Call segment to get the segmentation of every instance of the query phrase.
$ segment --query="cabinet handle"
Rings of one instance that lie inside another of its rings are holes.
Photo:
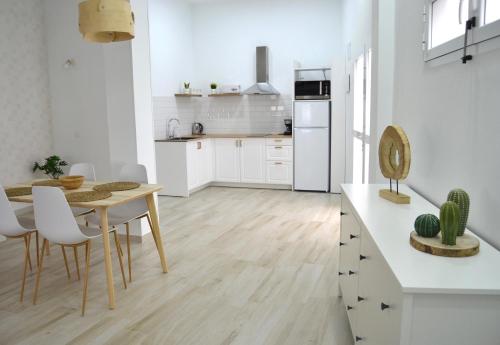
[[[365,298],[358,296],[357,298],[358,302],[361,302],[365,300]]]
[[[201,142],[197,142],[197,148],[199,151],[202,147],[202,143]]]
[[[358,235],[354,235],[350,234],[350,239],[358,238],[359,236]]]
[[[356,272],[349,270],[348,274],[349,272],[349,275],[353,275],[357,273]]]
[[[361,255],[359,256],[360,260],[361,261],[367,259],[367,257],[363,255]]]
[[[282,140],[280,139],[276,139],[273,141],[278,142],[280,142],[281,144]]]
[[[275,149],[281,149],[284,147],[280,146],[275,146]]]
[[[340,242],[339,241],[339,246],[344,246],[345,244],[346,243]]]
[[[356,335],[355,340],[356,342],[363,341],[364,338],[357,336]]]
[[[275,162],[274,165],[281,165],[284,163],[280,162]]]
[[[342,272],[338,272],[339,277],[340,276],[344,275],[344,273]]]
[[[390,306],[382,302],[381,305],[381,310],[384,311],[385,309],[389,309],[390,307]]]
[[[346,308],[348,311],[353,309],[353,307],[351,306],[347,306]]]
[[[347,213],[341,211],[340,214],[342,216],[346,215]]]

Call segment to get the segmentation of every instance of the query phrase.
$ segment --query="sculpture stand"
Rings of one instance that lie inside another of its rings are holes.
[[[393,190],[392,185],[392,179],[390,179],[390,189],[383,189],[379,191],[379,196],[387,200],[397,204],[410,204],[411,199],[408,195],[401,193],[399,193],[399,182],[400,181],[396,180],[396,191]]]

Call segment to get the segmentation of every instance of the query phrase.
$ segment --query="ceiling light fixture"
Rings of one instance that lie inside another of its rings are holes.
[[[91,42],[105,43],[130,40],[134,38],[134,15],[131,9],[130,1],[126,0],[87,0],[79,4],[79,30],[85,40]]]

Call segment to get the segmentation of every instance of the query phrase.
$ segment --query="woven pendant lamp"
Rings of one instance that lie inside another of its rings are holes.
[[[79,4],[79,29],[85,40],[92,42],[104,43],[130,40],[134,38],[134,15],[131,9],[130,1],[124,0],[87,0]]]

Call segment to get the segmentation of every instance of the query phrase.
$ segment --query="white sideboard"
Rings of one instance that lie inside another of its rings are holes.
[[[291,138],[275,137],[261,137],[257,138],[243,137],[236,137],[212,138],[208,137],[194,140],[180,141],[156,141],[157,181],[165,187],[159,193],[160,195],[179,196],[187,197],[193,192],[210,185],[227,186],[291,189],[293,181],[293,146]]]
[[[449,258],[435,256],[417,251],[409,243],[409,235],[413,228],[414,221],[418,215],[425,213],[440,214],[437,208],[406,186],[402,186],[400,190],[411,197],[411,205],[397,205],[379,197],[377,192],[386,185],[342,185],[341,225],[339,273],[340,290],[345,304],[355,343],[377,345],[472,345],[500,345],[500,252],[480,239],[480,253],[474,257],[464,258]]]

